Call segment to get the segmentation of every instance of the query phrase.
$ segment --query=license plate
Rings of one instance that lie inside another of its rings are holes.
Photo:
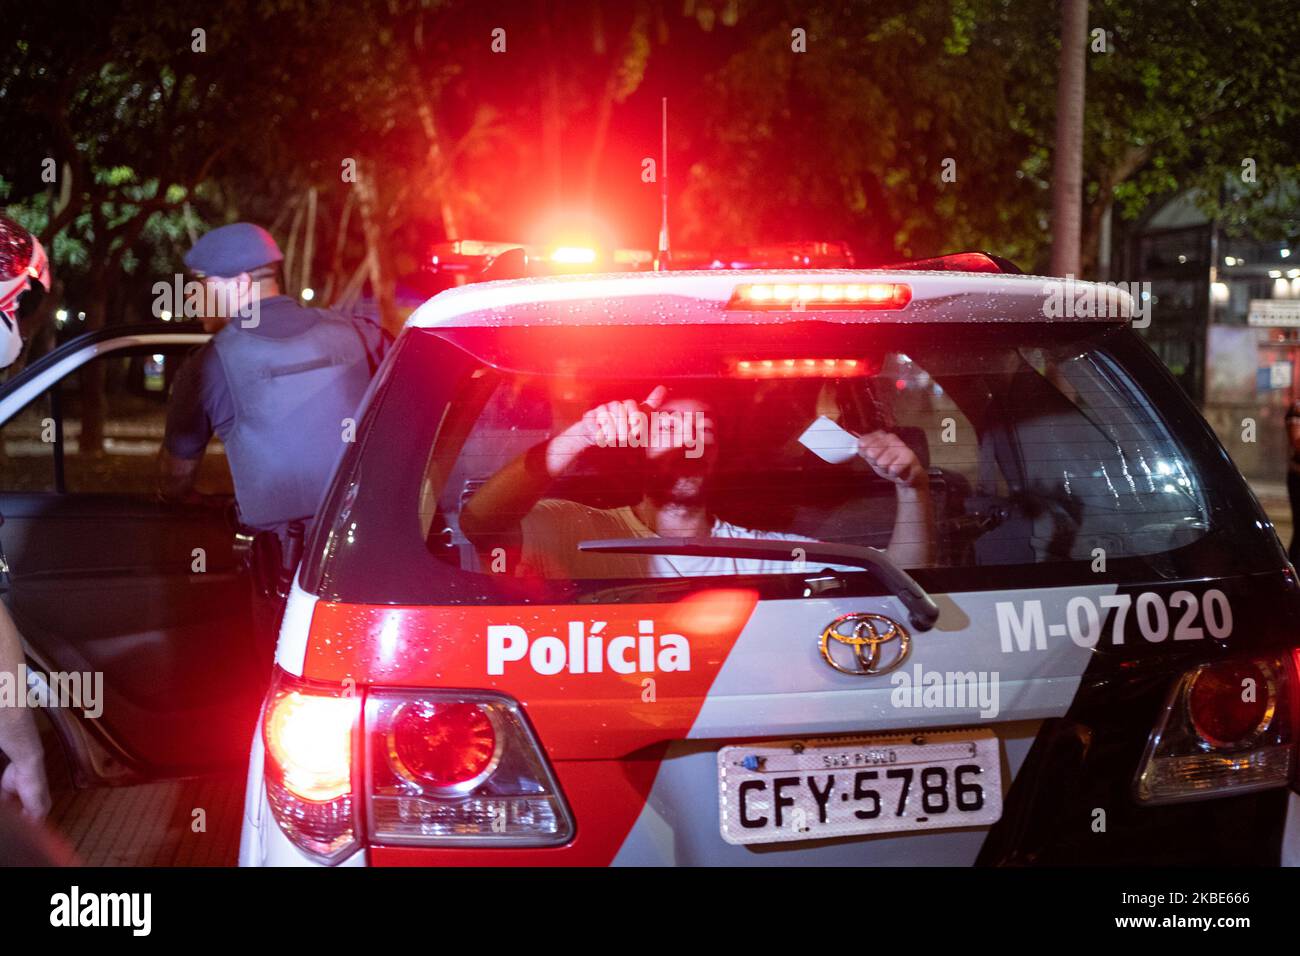
[[[735,845],[824,839],[887,832],[932,830],[993,824],[1001,816],[1000,745],[992,731],[964,730],[916,735],[839,737],[725,746],[718,753],[721,836]]]

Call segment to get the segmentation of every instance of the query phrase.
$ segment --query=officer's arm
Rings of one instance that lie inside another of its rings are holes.
[[[189,459],[172,455],[165,446],[161,450],[159,460],[158,489],[161,499],[169,501],[184,500],[192,494],[202,460],[201,457]]]
[[[203,400],[202,387],[203,364],[202,359],[204,352],[200,350],[186,360],[178,371],[170,397],[164,437],[159,455],[158,478],[158,493],[164,501],[182,500],[192,495],[204,452],[213,432],[212,424]]]

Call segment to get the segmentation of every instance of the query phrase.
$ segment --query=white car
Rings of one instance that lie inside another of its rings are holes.
[[[1133,302],[1111,287],[1088,287],[1094,313],[1049,317],[1053,280],[1008,274],[997,259],[975,255],[908,270],[717,271],[547,278],[483,283],[439,294],[414,313],[385,364],[326,498],[284,619],[274,678],[253,743],[240,862],[246,865],[654,864],[659,865],[1154,863],[1296,863],[1300,858],[1296,720],[1299,594],[1273,530],[1207,425],[1126,321]]]

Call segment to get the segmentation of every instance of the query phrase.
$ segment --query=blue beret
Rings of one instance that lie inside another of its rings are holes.
[[[229,277],[284,260],[279,248],[268,231],[252,223],[239,222],[223,226],[210,231],[201,237],[184,257],[184,263],[192,271],[206,275]]]

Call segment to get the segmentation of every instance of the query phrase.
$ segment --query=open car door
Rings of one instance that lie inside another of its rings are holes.
[[[209,447],[198,486],[205,493],[202,503],[160,502],[154,484],[170,383],[186,355],[209,338],[198,326],[151,327],[94,332],[58,348],[0,388],[0,539],[9,570],[5,599],[23,636],[30,665],[29,684],[60,677],[81,688],[81,706],[47,709],[66,746],[77,783],[124,782],[205,772],[244,764],[270,662],[257,658],[242,547],[248,543],[235,524],[232,491],[224,454],[215,440]]]

